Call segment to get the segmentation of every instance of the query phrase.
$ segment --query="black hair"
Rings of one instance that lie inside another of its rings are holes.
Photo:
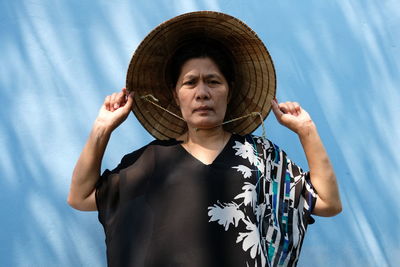
[[[235,75],[233,57],[229,50],[223,45],[217,41],[210,39],[203,38],[189,41],[180,46],[171,57],[167,65],[166,72],[167,82],[172,90],[176,85],[184,63],[193,58],[210,58],[217,66],[226,80],[231,91],[233,87]]]

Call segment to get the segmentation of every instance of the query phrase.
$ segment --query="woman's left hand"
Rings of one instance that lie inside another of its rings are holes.
[[[316,128],[308,112],[301,108],[299,104],[295,102],[287,102],[278,104],[276,100],[271,101],[273,111],[279,123],[285,126],[298,134],[306,156],[310,170],[311,181],[318,194],[316,203],[312,213],[319,216],[333,216],[341,212],[342,206],[335,174],[325,149],[319,136]]]
[[[297,102],[292,102],[278,103],[276,99],[271,101],[273,111],[279,123],[293,131],[299,135],[310,126],[313,125],[313,121],[307,111],[302,108]]]

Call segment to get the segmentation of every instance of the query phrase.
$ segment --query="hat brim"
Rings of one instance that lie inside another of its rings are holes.
[[[264,44],[253,30],[241,21],[236,18],[226,14],[212,11],[199,11],[184,14],[173,18],[161,24],[151,31],[140,44],[133,55],[127,73],[126,87],[128,91],[135,91],[133,110],[134,114],[146,130],[156,138],[162,140],[180,137],[187,129],[185,122],[146,101],[140,97],[151,94],[159,100],[158,104],[176,114],[180,114],[180,110],[174,100],[165,75],[165,70],[168,60],[182,43],[194,39],[207,38],[216,40],[230,50],[235,64],[235,89],[227,110],[227,119],[237,118],[255,112],[259,112],[264,120],[272,108],[270,102],[275,97],[276,89],[276,76],[272,60]],[[226,129],[232,132],[243,135],[253,132],[261,123],[260,116],[252,116],[227,124]]]

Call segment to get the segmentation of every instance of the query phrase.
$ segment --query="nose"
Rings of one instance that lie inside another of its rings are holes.
[[[196,88],[196,100],[206,100],[210,98],[210,94],[208,86],[203,82],[200,82]]]

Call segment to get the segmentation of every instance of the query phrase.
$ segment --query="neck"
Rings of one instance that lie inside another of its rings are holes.
[[[227,132],[220,126],[221,127],[217,127],[209,129],[202,129],[190,128],[189,126],[188,132],[184,135],[182,139],[185,143],[194,144],[206,147],[210,146],[214,146],[216,144],[221,144],[221,142],[225,142],[227,138],[229,138],[231,134]]]

